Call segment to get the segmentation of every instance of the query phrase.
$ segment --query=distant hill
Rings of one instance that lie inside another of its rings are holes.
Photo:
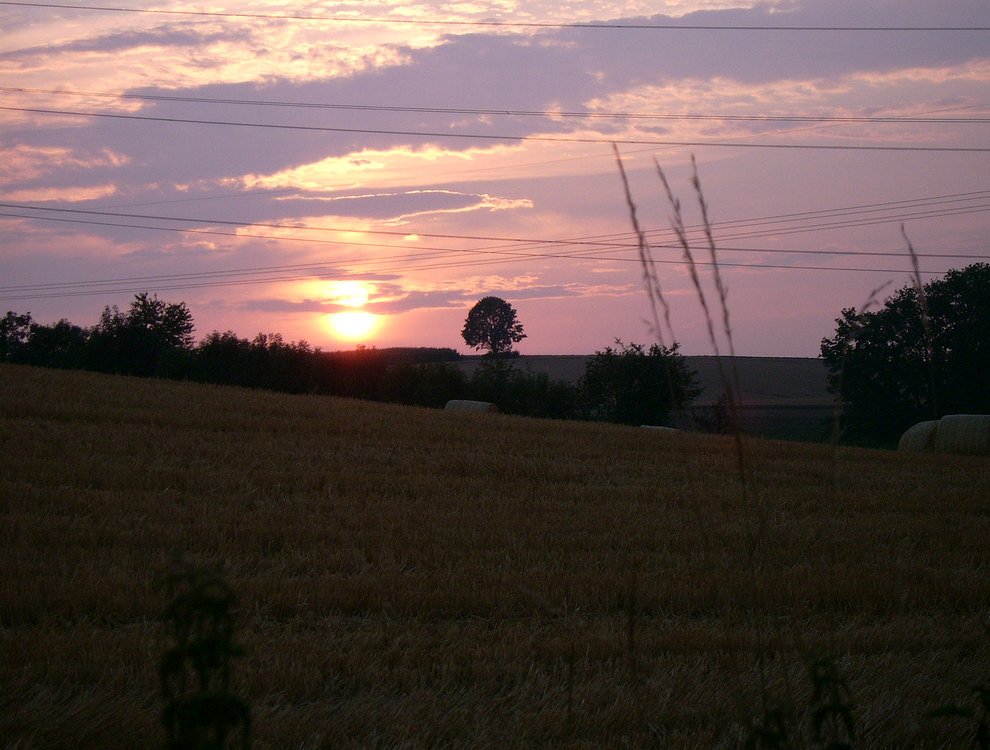
[[[822,360],[814,358],[759,357],[735,357],[734,363],[740,381],[742,410],[741,418],[746,433],[756,436],[808,441],[826,441],[828,437],[835,399],[827,392],[826,370]],[[583,374],[590,355],[522,355],[511,360],[518,368],[536,373],[546,373],[550,379],[576,383]],[[694,415],[703,417],[708,416],[714,403],[724,391],[715,356],[686,356],[687,365],[698,373],[702,392],[694,403]],[[482,362],[482,357],[472,356],[453,363],[470,375]],[[684,427],[692,427],[692,418],[686,415],[679,424]],[[722,358],[726,366],[731,366],[734,360]]]
[[[798,403],[805,405],[832,406],[832,396],[827,392],[826,371],[822,360],[814,358],[758,357],[736,357],[734,361],[740,379],[743,404],[757,406],[788,405]],[[583,374],[590,355],[522,355],[511,360],[518,368],[536,373],[546,373],[550,379],[576,383]],[[712,403],[720,396],[723,390],[715,356],[686,356],[687,365],[698,373],[703,392],[696,401],[699,405]],[[470,375],[481,363],[481,357],[467,357],[455,363]],[[731,364],[732,360],[724,358],[724,363]]]
[[[463,355],[451,348],[423,347],[387,347],[383,348],[374,348],[374,352],[382,356],[389,365],[402,364],[414,364],[455,361],[461,359]]]

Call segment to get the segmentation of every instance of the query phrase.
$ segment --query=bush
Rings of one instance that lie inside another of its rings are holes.
[[[607,347],[590,359],[580,383],[580,392],[584,413],[591,419],[635,425],[642,424],[661,425],[668,421],[672,413],[686,408],[701,391],[697,386],[697,374],[688,368],[684,359],[678,352],[678,343],[669,348],[654,344],[647,349],[642,345],[631,343],[627,345],[616,339],[617,348]]]
[[[562,381],[551,381],[545,373],[523,372],[510,361],[503,358],[484,359],[481,366],[476,369],[470,383],[472,398],[495,403],[501,412],[534,417],[562,419],[578,417],[578,401],[576,388]]]

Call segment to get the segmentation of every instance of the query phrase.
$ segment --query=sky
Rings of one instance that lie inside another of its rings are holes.
[[[726,0],[571,2],[567,0],[239,2],[201,4],[176,0],[123,0],[111,10],[0,1],[0,310],[31,314],[35,321],[94,325],[107,304],[125,309],[137,292],[188,305],[199,337],[229,330],[244,338],[270,332],[329,351],[364,346],[436,346],[470,352],[459,334],[471,305],[489,295],[512,303],[528,337],[516,347],[524,354],[589,354],[615,342],[677,341],[685,355],[713,353],[703,308],[672,226],[675,210],[657,175],[660,166],[678,202],[701,286],[721,332],[723,325],[694,174],[700,183],[738,355],[815,357],[843,308],[858,308],[911,282],[911,242],[924,280],[990,258],[990,4],[983,0],[807,0],[756,3]],[[654,263],[644,269],[615,152],[628,176],[631,201]],[[654,322],[643,273],[658,281],[671,322]]]

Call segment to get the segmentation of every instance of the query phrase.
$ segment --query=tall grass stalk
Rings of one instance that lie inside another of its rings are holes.
[[[912,278],[918,298],[919,308],[925,345],[926,361],[929,379],[929,397],[932,419],[939,419],[937,391],[937,381],[935,367],[935,350],[927,298],[921,278],[917,254],[903,224],[900,225],[901,233],[906,243],[912,266]]]
[[[710,217],[695,159],[692,154],[692,184],[701,214],[703,231],[713,273],[723,335],[728,345],[730,362],[726,365],[716,329],[714,306],[709,300],[700,277],[699,268],[683,216],[680,199],[676,197],[659,162],[654,158],[654,165],[671,210],[671,227],[682,250],[686,266],[704,315],[705,322],[728,406],[736,457],[739,486],[744,506],[751,506],[750,480],[740,414],[741,391],[735,361],[735,353],[728,301],[728,290],[719,269],[717,253]],[[635,206],[621,159],[616,148],[616,156],[631,217],[640,245],[640,257],[647,289],[653,306],[653,289],[660,290],[658,274],[642,229],[639,225]],[[765,615],[763,602],[756,602],[750,613],[756,639],[755,650],[760,686],[760,698],[764,717],[771,717],[773,713],[768,696],[768,679],[765,668],[767,647],[762,619]],[[753,561],[758,551],[766,555],[769,551],[768,512],[763,502],[757,506],[758,529],[747,532],[749,557]],[[669,308],[664,304],[668,330],[672,331],[669,318]],[[751,723],[750,738],[756,732]]]
[[[744,498],[749,496],[747,472],[739,409],[740,401],[740,388],[735,363],[731,361],[731,371],[726,369],[715,328],[712,311],[702,285],[682,214],[680,200],[675,196],[659,163],[653,160],[673,213],[671,220],[672,228],[683,251],[688,270],[704,313],[707,329],[728,404],[736,449],[740,484]],[[664,329],[669,333],[672,341],[676,340],[670,316],[670,308],[664,296],[650,246],[638,220],[638,214],[622,159],[617,146],[612,144],[623,187],[631,222],[637,237],[644,284],[650,305],[655,329],[661,344],[665,346]],[[716,248],[709,215],[695,161],[692,155],[693,174],[692,181],[701,209],[704,232],[714,271],[715,282],[722,314],[723,332],[728,342],[731,358],[735,356],[728,304],[728,292],[719,269]],[[663,310],[663,326],[660,321],[659,309]]]
[[[664,295],[652,256],[652,250],[638,219],[638,214],[618,147],[613,143],[612,145],[623,186],[624,194],[632,225],[636,234],[644,285],[650,306],[652,327],[661,347],[667,349],[665,330],[669,333],[671,351],[676,345],[676,337],[673,330],[669,306]],[[670,403],[676,403],[673,372],[669,357],[663,357],[662,361],[664,366]],[[662,325],[659,312],[663,310],[663,323]]]
[[[674,194],[663,170],[658,161],[654,160],[655,167],[672,211],[671,224],[683,253],[691,280],[704,313],[706,327],[715,357],[728,406],[735,447],[740,488],[744,499],[749,499],[749,479],[741,423],[739,382],[734,360],[731,364],[731,370],[726,368],[716,333],[712,310],[700,279],[698,268],[684,222],[680,201]],[[730,356],[734,358],[735,354],[729,313],[727,288],[721,278],[714,239],[707,207],[697,170],[697,163],[692,155],[692,183],[701,209],[703,228],[709,250],[722,317],[723,333],[728,343]],[[650,274],[656,276],[655,266],[650,265]],[[766,524],[761,512],[761,526]]]
[[[624,194],[632,225],[636,233],[644,286],[651,309],[653,328],[661,345],[667,347],[664,330],[670,334],[672,344],[676,339],[673,330],[670,313],[670,308],[664,296],[658,275],[656,273],[650,245],[639,222],[637,208],[632,196],[630,187],[622,159],[617,146],[613,142],[612,146],[624,190]],[[663,310],[663,326],[660,320],[659,309]]]

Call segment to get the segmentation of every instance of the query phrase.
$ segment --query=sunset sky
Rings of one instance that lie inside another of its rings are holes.
[[[0,311],[30,312],[35,321],[95,324],[105,304],[125,308],[137,291],[188,304],[200,335],[228,329],[247,339],[269,331],[330,350],[364,345],[466,347],[459,334],[470,306],[483,296],[500,295],[515,307],[529,337],[517,347],[525,354],[588,354],[615,341],[652,341],[643,273],[612,145],[618,144],[671,314],[673,333],[687,355],[711,353],[698,300],[669,229],[671,213],[652,160],[665,170],[690,226],[701,220],[690,178],[695,155],[729,296],[736,351],[749,355],[814,356],[843,307],[858,307],[883,283],[888,294],[911,280],[903,227],[919,255],[925,279],[990,257],[990,4],[985,0],[808,0],[756,3],[726,0],[582,2],[532,0],[315,2],[127,0],[111,10],[0,1]]]

